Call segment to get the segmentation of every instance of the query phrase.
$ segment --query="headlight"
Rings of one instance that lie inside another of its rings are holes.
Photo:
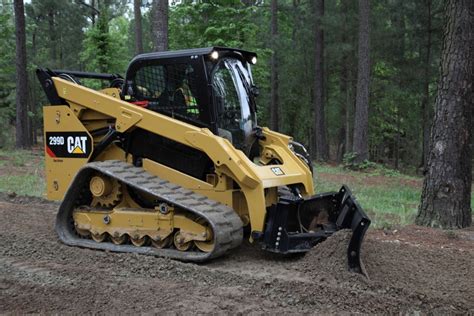
[[[211,59],[217,60],[219,58],[219,54],[218,51],[213,51],[210,55]]]

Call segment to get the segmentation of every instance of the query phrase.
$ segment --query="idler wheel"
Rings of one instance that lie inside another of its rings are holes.
[[[86,229],[81,229],[76,227],[75,229],[77,233],[80,237],[87,238],[89,238],[91,235],[90,231]]]
[[[203,252],[212,252],[214,249],[215,244],[214,241],[214,237],[212,233],[212,231],[209,227],[206,231],[206,241],[199,241],[195,240],[194,243],[195,244],[197,248]],[[203,218],[197,220],[198,223],[204,225],[206,224],[206,222]]]

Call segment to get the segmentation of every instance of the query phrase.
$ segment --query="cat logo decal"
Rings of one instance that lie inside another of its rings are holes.
[[[50,157],[55,158],[87,158],[90,156],[92,149],[92,140],[89,134],[85,132],[46,132],[46,152]]]

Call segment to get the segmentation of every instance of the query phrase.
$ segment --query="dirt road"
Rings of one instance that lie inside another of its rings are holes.
[[[300,313],[396,313],[401,312],[474,313],[474,233],[472,229],[454,233],[410,227],[397,231],[370,231],[362,252],[369,279],[345,271],[345,233],[337,234],[304,257],[294,258],[283,258],[265,253],[245,244],[226,257],[201,265],[139,255],[110,253],[69,247],[59,243],[53,230],[57,204],[30,198],[10,199],[4,195],[0,197],[0,312],[70,313],[101,312],[113,313],[152,312],[186,314],[193,313],[248,314],[277,313],[281,314]]]

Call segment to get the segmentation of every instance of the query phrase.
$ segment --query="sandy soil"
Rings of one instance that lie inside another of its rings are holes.
[[[57,241],[53,228],[57,204],[34,198],[10,197],[0,194],[0,313],[85,313],[89,312],[120,313],[141,313],[198,314],[203,313],[222,314],[365,313],[411,313],[459,314],[474,313],[474,230],[470,229],[457,232],[449,232],[409,226],[397,231],[370,230],[363,248],[363,258],[369,278],[347,272],[345,265],[345,250],[348,234],[342,231],[318,246],[305,256],[285,258],[266,253],[246,244],[225,257],[200,265],[132,254],[120,254],[69,247]]]

